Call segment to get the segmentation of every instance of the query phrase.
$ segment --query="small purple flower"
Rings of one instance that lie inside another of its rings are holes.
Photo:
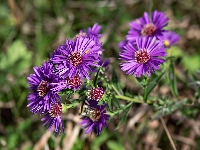
[[[85,78],[89,79],[88,71],[92,69],[90,68],[93,66],[98,66],[98,64],[97,64],[100,60],[99,52],[102,50],[100,46],[98,45],[92,40],[88,38],[80,37],[78,37],[77,40],[73,41],[74,40],[66,40],[66,44],[65,45],[61,45],[58,49],[61,53],[60,55],[55,54],[53,58],[50,60],[57,66],[56,68],[59,73],[59,76],[63,78],[69,77],[70,79],[77,75],[78,74],[82,77],[87,77]]]
[[[175,44],[180,38],[181,37],[174,32],[172,31],[166,31],[162,33],[164,34],[163,35],[158,37],[158,39],[164,42],[164,46],[167,48],[168,48]]]
[[[80,89],[80,88],[82,84],[82,78],[78,75],[77,75],[72,78],[71,79],[68,77],[64,79],[61,79],[59,83],[55,83],[54,86],[55,87],[51,90],[56,91],[60,91],[64,89],[73,89],[75,91],[79,89]]]
[[[168,21],[169,19],[167,18],[163,12],[154,11],[150,18],[147,12],[144,12],[144,13],[143,17],[140,18],[135,21],[133,21],[130,23],[130,27],[131,27],[129,31],[128,32],[128,36],[127,34],[126,39],[130,42],[131,42],[135,41],[138,37],[145,36],[155,36],[157,37],[162,35],[163,29],[166,25],[167,27]]]
[[[121,63],[121,69],[130,75],[135,75],[136,77],[140,77],[146,74],[147,72],[149,77],[151,74],[151,72],[155,73],[155,69],[160,69],[159,65],[163,63],[166,60],[162,59],[168,54],[165,51],[165,49],[162,42],[158,41],[156,41],[156,38],[148,37],[143,37],[136,39],[136,45],[129,43],[125,46],[124,45],[124,49],[120,54],[120,58],[118,58],[125,61]]]
[[[55,102],[57,103],[52,103],[50,107],[50,109],[46,114],[41,120],[41,121],[45,121],[44,122],[43,126],[44,125],[48,124],[48,130],[50,130],[51,131],[54,126],[54,133],[56,134],[60,132],[60,129],[63,133],[64,131],[64,127],[61,116],[62,112],[62,104],[61,106],[60,102]]]
[[[105,127],[109,126],[107,124],[107,120],[108,120],[110,116],[107,114],[105,109],[107,105],[106,104],[102,105],[98,105],[98,102],[94,100],[89,100],[84,106],[81,114],[82,118],[81,116],[82,121],[79,123],[83,126],[82,127],[86,129],[85,133],[87,134],[93,131],[95,131],[97,136],[98,135],[102,132],[103,125]]]
[[[102,44],[100,43],[100,39],[102,35],[103,34],[99,34],[100,30],[101,30],[102,26],[99,26],[98,23],[96,23],[92,26],[94,27],[88,27],[88,29],[86,31],[82,30],[74,37],[74,41],[75,40],[79,37],[86,37],[93,40],[93,42],[94,40],[96,44]]]
[[[29,107],[31,112],[36,113],[40,112],[41,113],[42,113],[49,110],[50,108],[50,103],[55,102],[59,99],[60,99],[59,95],[55,92],[51,90],[54,87],[50,84],[52,83],[56,83],[58,82],[58,78],[52,71],[52,65],[46,62],[44,62],[44,64],[40,67],[34,67],[34,74],[29,74],[31,75],[27,78],[30,86],[29,89],[33,91],[28,95],[28,102],[29,100],[27,107]]]

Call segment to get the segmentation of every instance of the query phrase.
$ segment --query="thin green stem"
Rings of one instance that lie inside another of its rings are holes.
[[[153,0],[148,0],[150,1],[149,4],[150,2],[149,7],[149,15],[151,19],[151,15],[153,7]]]
[[[144,96],[144,101],[147,102],[147,86],[145,86],[144,89],[144,95],[143,98]]]
[[[116,98],[124,100],[133,102],[138,103],[144,103],[144,101],[139,100],[125,96],[121,95],[115,95]]]
[[[145,102],[147,103],[147,97],[148,99],[147,94],[147,89],[148,81],[148,77],[146,75],[143,80],[143,97]]]
[[[112,85],[112,87],[117,94],[120,95],[122,95],[120,93],[114,85]]]

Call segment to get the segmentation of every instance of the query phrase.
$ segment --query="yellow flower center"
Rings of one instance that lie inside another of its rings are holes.
[[[164,40],[164,43],[165,47],[169,47],[170,45],[170,41],[168,40]]]

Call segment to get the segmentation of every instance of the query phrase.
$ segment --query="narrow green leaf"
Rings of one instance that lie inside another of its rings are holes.
[[[127,104],[127,107],[123,110],[124,112],[122,117],[118,125],[115,130],[119,129],[123,124],[125,121],[132,106],[133,102],[131,102],[131,104],[130,102],[128,106]]]
[[[168,75],[169,81],[170,89],[173,95],[177,97],[178,95],[177,85],[176,82],[177,84],[176,80],[176,76],[174,70],[174,64],[173,60],[171,60],[169,68]]]

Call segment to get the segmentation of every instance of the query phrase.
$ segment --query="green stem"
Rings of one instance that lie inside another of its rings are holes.
[[[147,89],[148,81],[148,77],[146,75],[143,80],[143,97],[145,102],[147,103]]]
[[[112,85],[112,87],[117,94],[120,95],[122,95],[120,93],[114,85]]]
[[[151,18],[153,6],[153,0],[148,0],[150,1],[149,4],[150,2],[149,7],[149,14],[150,18]]]
[[[147,86],[145,86],[144,89],[144,93],[143,98],[144,96],[144,101],[147,102]]]
[[[125,96],[121,95],[115,95],[116,98],[124,100],[133,102],[138,103],[144,103],[144,101],[139,100]]]

